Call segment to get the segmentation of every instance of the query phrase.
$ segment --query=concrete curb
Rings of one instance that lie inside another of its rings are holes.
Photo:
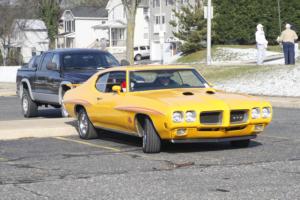
[[[75,120],[71,118],[57,118],[55,119],[38,119],[20,120],[4,121],[0,121],[0,140],[12,140],[16,139],[32,137],[41,138],[47,137],[66,136],[77,135],[76,129],[73,125]]]

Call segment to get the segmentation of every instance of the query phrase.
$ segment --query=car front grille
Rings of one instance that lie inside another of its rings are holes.
[[[248,117],[248,112],[245,110],[232,110],[230,113],[230,123],[233,124],[242,123],[247,121]]]
[[[222,122],[222,112],[218,111],[211,111],[209,112],[201,112],[200,115],[200,123],[203,124],[221,124]]]

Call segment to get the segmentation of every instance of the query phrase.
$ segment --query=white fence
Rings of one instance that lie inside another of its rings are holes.
[[[0,82],[16,82],[16,78],[17,70],[21,67],[19,66],[8,66],[10,67],[4,66],[0,66]]]

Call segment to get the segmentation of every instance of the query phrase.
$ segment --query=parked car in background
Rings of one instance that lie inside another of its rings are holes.
[[[17,86],[17,93],[21,100],[22,110],[25,117],[33,117],[38,115],[38,107],[43,105],[47,106],[50,105],[56,108],[61,108],[62,112],[62,116],[67,116],[68,114],[65,110],[62,103],[62,99],[66,91],[77,86],[87,80],[91,76],[98,71],[115,66],[121,66],[114,56],[107,52],[93,49],[60,49],[44,52],[42,55],[33,57],[27,67],[19,69],[17,73],[17,78],[16,82]]]
[[[160,152],[162,139],[174,143],[207,142],[231,142],[232,147],[247,147],[252,139],[265,129],[272,119],[272,108],[269,102],[254,97],[217,91],[210,87],[208,82],[192,67],[178,66],[130,66],[128,67],[118,67],[104,70],[96,74],[83,84],[76,88],[68,91],[64,97],[63,102],[70,115],[78,120],[78,131],[80,138],[89,139],[97,137],[97,128],[142,137],[144,153],[155,153]]]
[[[136,46],[138,47],[134,47],[134,60],[138,61],[144,58],[146,58],[150,56],[150,46]]]

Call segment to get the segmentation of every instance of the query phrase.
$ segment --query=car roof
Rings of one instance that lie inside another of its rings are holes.
[[[132,66],[122,66],[114,67],[103,70],[99,72],[98,73],[98,74],[113,71],[140,71],[161,70],[182,69],[195,69],[194,67],[183,65],[136,65]]]

